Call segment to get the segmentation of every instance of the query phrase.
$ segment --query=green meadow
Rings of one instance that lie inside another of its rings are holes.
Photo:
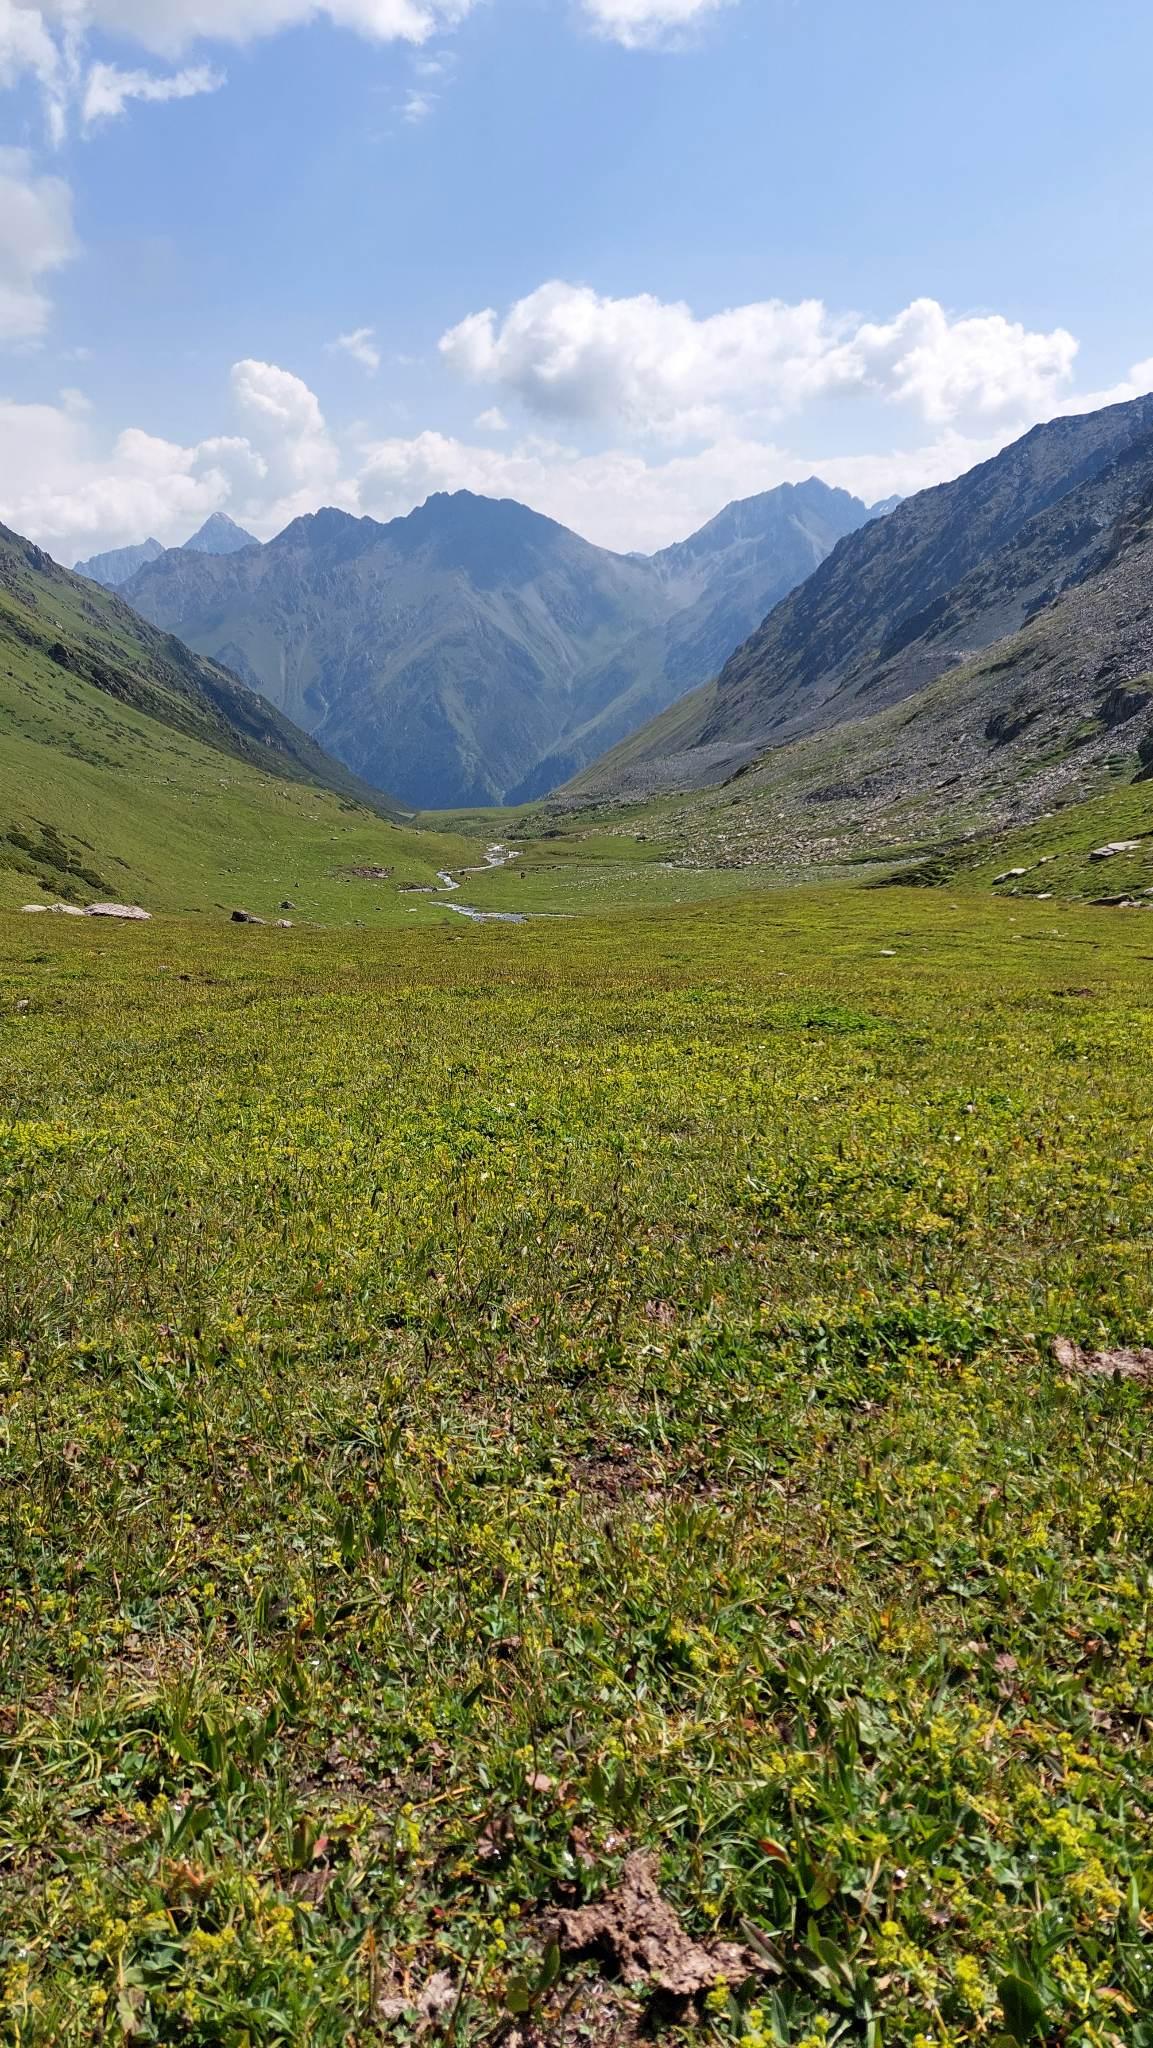
[[[1149,1383],[1063,1371],[1054,1338],[1099,1348],[1153,1343],[1153,917],[991,891],[988,876],[938,889],[766,888],[763,874],[693,875],[644,839],[534,840],[520,863],[463,882],[460,901],[539,915],[490,926],[331,872],[407,835],[343,815],[334,799],[252,778],[245,801],[316,811],[314,929],[229,928],[207,883],[179,915],[128,928],[0,914],[0,2038],[15,2044],[362,2044],[613,2044],[652,2034],[753,2048],[1149,2047],[1153,2042],[1153,1502]],[[682,2008],[557,1939],[557,1913],[612,1896],[634,1852],[651,1852],[663,1896],[699,1945],[740,1944],[747,1961]],[[409,848],[415,881],[511,835],[504,818]],[[242,885],[262,914],[301,883],[255,826]],[[142,846],[175,911],[186,862]]]

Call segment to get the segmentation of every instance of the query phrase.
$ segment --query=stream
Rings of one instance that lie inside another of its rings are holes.
[[[444,908],[477,922],[500,922],[519,925],[527,921],[525,914],[499,911],[486,911],[471,906],[451,902],[443,904]],[[517,856],[517,849],[494,843],[487,848],[483,865],[459,869],[461,875],[487,873],[507,865]],[[449,871],[440,871],[437,877],[442,889],[434,893],[446,893],[458,891],[461,883]]]

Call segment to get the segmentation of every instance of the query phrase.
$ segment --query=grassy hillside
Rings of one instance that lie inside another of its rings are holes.
[[[0,668],[20,682],[44,667],[89,684],[118,703],[135,708],[153,720],[267,772],[333,790],[387,816],[409,815],[380,789],[370,789],[226,668],[192,651],[179,640],[155,629],[113,594],[65,570],[34,545],[0,525],[0,657]]]
[[[1059,1369],[1052,1338],[1103,1346],[1153,1342],[1150,1006],[1145,921],[1074,905],[1000,900],[985,885],[948,892],[811,890],[570,923],[357,934],[85,926],[0,916],[0,1479],[0,2008],[20,2048],[134,2040],[217,2048],[411,2041],[433,2015],[457,2044],[626,2043],[659,2025],[737,2048],[987,2048],[995,2042],[1150,2048],[1153,2005],[1149,1385]],[[614,1979],[611,1941],[583,1956],[575,1910],[612,1900],[635,1852],[696,1944],[697,2007],[672,2006],[636,1959]]]
[[[70,576],[15,536],[0,536],[0,907],[36,900],[136,899],[153,912],[213,912],[239,906],[267,916],[288,896],[301,916],[333,921],[380,915],[379,892],[341,872],[359,866],[390,867],[396,880],[432,881],[439,866],[466,853],[464,844],[395,827],[359,799],[354,780],[233,678],[147,627],[116,599]],[[388,914],[400,914],[394,890],[389,889]]]

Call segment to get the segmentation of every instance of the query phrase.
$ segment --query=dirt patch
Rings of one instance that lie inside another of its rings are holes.
[[[1088,1352],[1071,1340],[1060,1336],[1053,1343],[1053,1357],[1064,1370],[1082,1377],[1105,1379],[1123,1379],[1153,1385],[1153,1349],[1141,1348]]]
[[[572,1484],[580,1492],[598,1496],[605,1502],[614,1503],[634,1495],[660,1493],[661,1482],[652,1471],[643,1469],[627,1451],[575,1457],[568,1460],[568,1470]]]
[[[628,1984],[645,1981],[662,2004],[682,2011],[723,1981],[736,1986],[751,1976],[758,1965],[751,1951],[739,1944],[724,1942],[700,1943],[687,1934],[673,1909],[660,1893],[654,1858],[639,1850],[627,1858],[618,1888],[594,1905],[559,1913],[554,1935],[565,1957],[594,1956]]]

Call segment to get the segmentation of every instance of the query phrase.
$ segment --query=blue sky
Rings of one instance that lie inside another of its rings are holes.
[[[0,0],[0,516],[68,559],[151,533],[170,542],[220,508],[265,534],[324,501],[389,518],[441,487],[519,496],[610,546],[657,546],[690,530],[730,499],[814,471],[872,498],[956,474],[1040,418],[1153,386],[1153,313],[1147,259],[1153,203],[1153,11],[1136,0],[967,0],[473,0]]]

